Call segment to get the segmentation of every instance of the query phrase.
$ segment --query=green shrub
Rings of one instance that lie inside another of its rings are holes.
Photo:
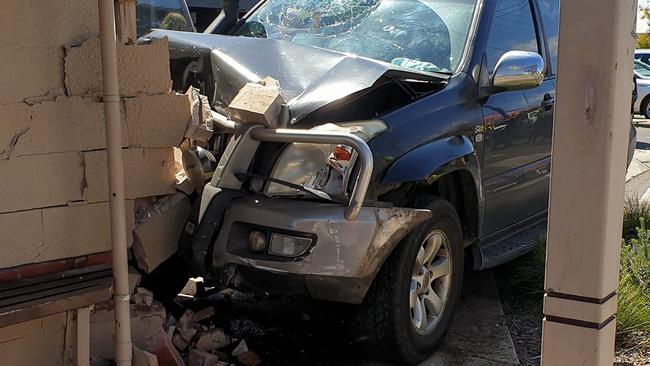
[[[650,202],[641,200],[638,198],[631,198],[627,199],[624,207],[623,230],[623,238],[627,241],[636,236],[637,228],[642,227],[641,221],[642,219],[646,222],[650,222]]]
[[[621,250],[621,270],[618,294],[617,329],[617,333],[624,343],[634,344],[636,346],[650,346],[650,230],[646,228],[645,220],[642,216],[639,221],[639,226],[636,230],[636,237],[631,238],[624,243]]]

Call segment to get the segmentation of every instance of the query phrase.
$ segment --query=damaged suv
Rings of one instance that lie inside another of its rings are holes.
[[[153,31],[142,40],[169,37],[173,82],[179,91],[193,84],[209,97],[217,133],[210,148],[218,161],[211,181],[203,187],[198,214],[188,222],[179,250],[194,275],[200,275],[222,285],[257,289],[266,292],[306,294],[316,299],[356,304],[355,329],[360,339],[377,354],[414,365],[440,346],[458,304],[467,256],[471,256],[475,270],[491,268],[525,253],[544,238],[546,229],[560,0],[265,0],[240,20],[224,15],[216,29],[224,35]],[[276,79],[286,103],[267,112],[261,121],[233,115],[231,103],[250,82],[272,89]]]

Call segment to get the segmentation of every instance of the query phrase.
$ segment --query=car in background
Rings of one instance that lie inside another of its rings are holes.
[[[639,59],[635,59],[634,64],[634,74],[636,77],[636,81],[637,97],[633,105],[633,112],[635,113],[644,115],[646,118],[650,118],[650,66]]]
[[[138,0],[136,7],[136,20],[137,36],[139,37],[153,28],[160,29],[181,31],[196,32],[187,3],[183,0]]]
[[[637,49],[635,52],[635,60],[638,60],[646,64],[650,65],[650,49]]]

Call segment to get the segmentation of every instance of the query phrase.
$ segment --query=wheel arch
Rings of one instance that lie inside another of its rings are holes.
[[[470,244],[480,237],[484,205],[479,163],[474,147],[469,137],[462,135],[438,140],[415,149],[398,159],[388,170],[381,184],[390,185],[397,188],[383,195],[383,200],[390,201],[397,205],[406,205],[410,207],[415,206],[415,199],[422,194],[431,194],[442,198],[450,202],[456,210],[461,220],[466,245]]]

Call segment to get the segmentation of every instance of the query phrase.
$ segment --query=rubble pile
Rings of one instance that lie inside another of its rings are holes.
[[[254,352],[249,349],[245,339],[232,337],[222,328],[217,326],[217,314],[214,306],[205,306],[196,310],[187,309],[177,319],[153,298],[153,294],[148,290],[141,287],[135,287],[131,296],[131,323],[133,347],[133,366],[140,366],[225,366],[232,365],[255,366],[261,364],[261,358]],[[114,319],[112,301],[95,305],[91,315],[91,329],[93,333],[91,340],[91,355],[96,362],[111,359],[114,333]],[[137,284],[135,277],[133,282]]]

